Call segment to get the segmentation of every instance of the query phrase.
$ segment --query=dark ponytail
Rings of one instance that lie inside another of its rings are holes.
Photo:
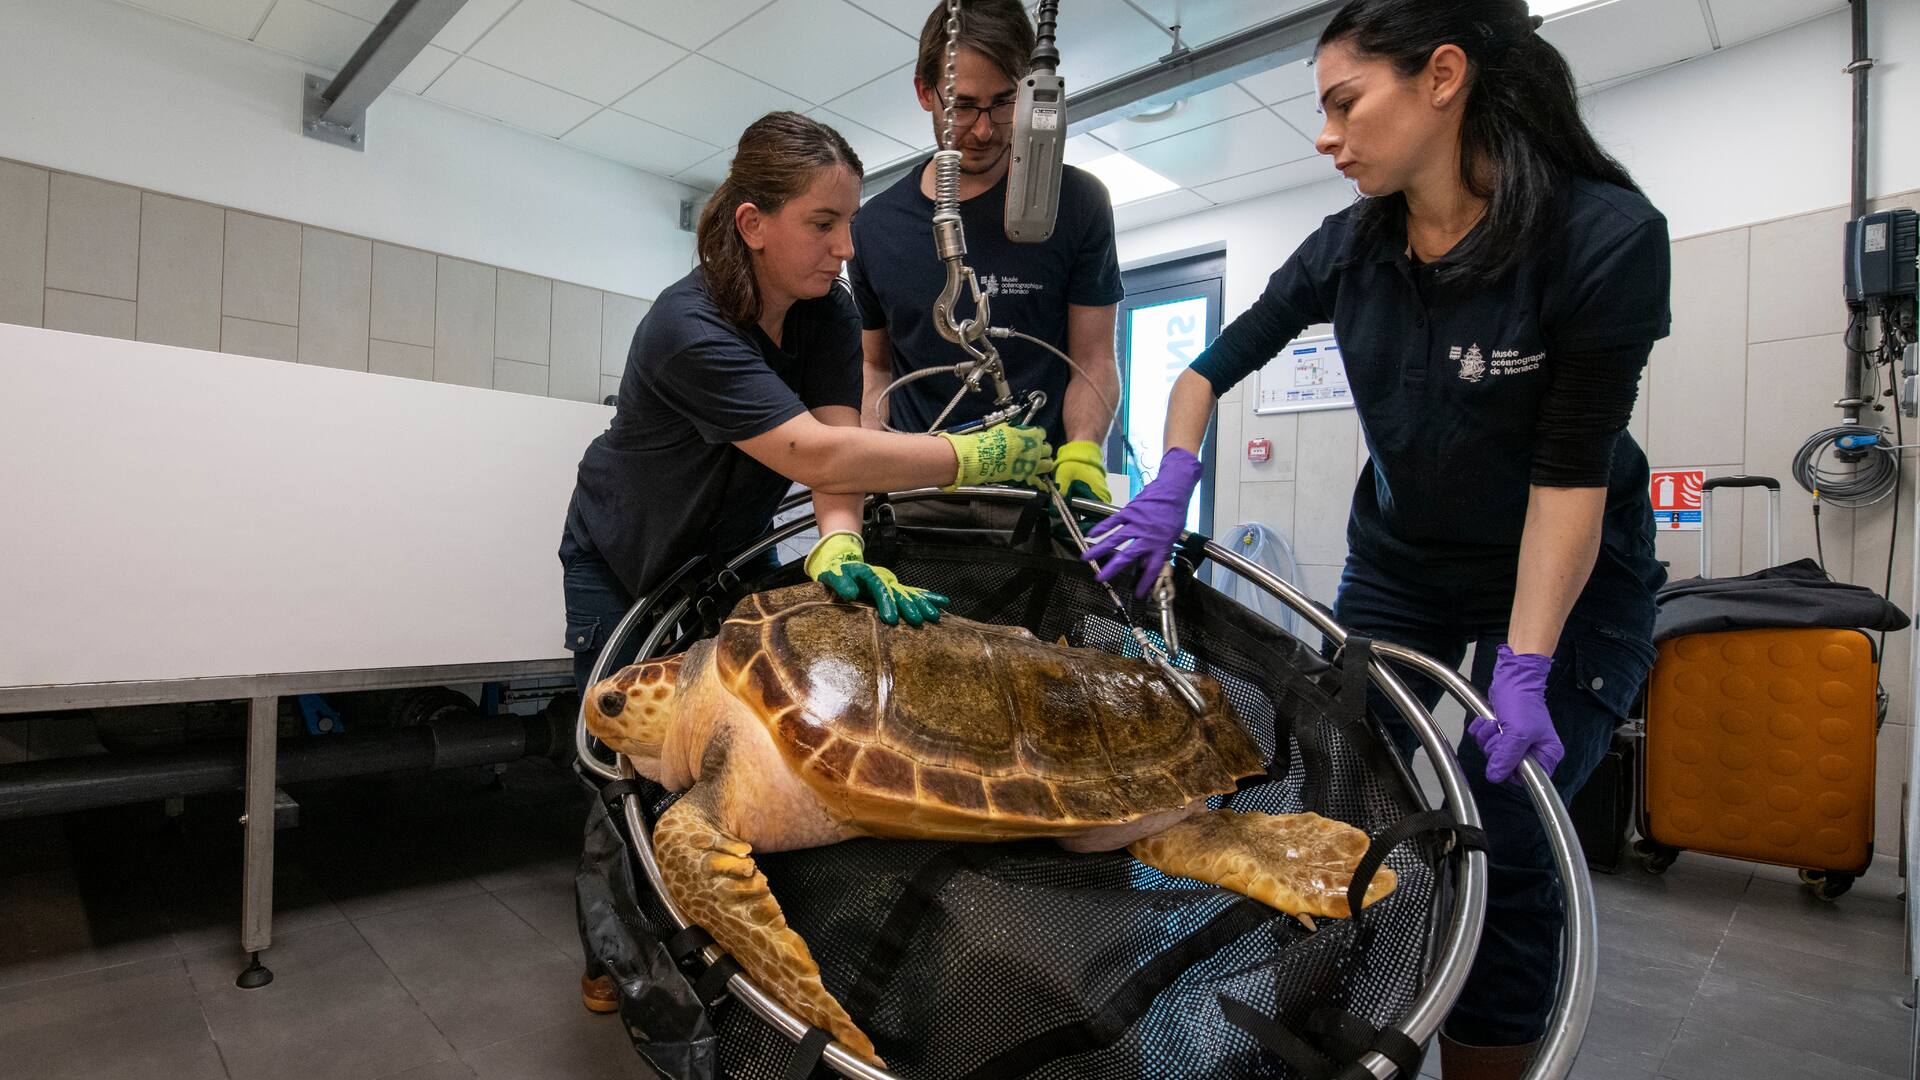
[[[726,178],[711,196],[701,214],[696,231],[698,256],[711,298],[728,318],[742,327],[751,327],[761,315],[761,298],[749,248],[736,226],[735,213],[740,205],[750,203],[765,213],[773,213],[807,190],[821,169],[838,165],[849,169],[857,180],[863,176],[863,165],[846,140],[833,128],[793,111],[772,112],[751,124],[742,135]]]
[[[1458,45],[1468,57],[1469,71],[1461,133],[1461,177],[1468,191],[1488,201],[1484,226],[1453,252],[1441,273],[1442,280],[1472,284],[1492,283],[1516,266],[1555,227],[1563,189],[1572,178],[1586,178],[1638,191],[1626,169],[1600,147],[1580,116],[1576,83],[1564,56],[1536,32],[1541,20],[1529,14],[1524,0],[1352,0],[1336,14],[1320,39],[1319,48],[1343,41],[1364,57],[1388,59],[1404,79],[1423,71],[1434,51],[1446,44]],[[1366,199],[1356,219],[1360,251],[1403,229],[1407,210],[1404,194]]]

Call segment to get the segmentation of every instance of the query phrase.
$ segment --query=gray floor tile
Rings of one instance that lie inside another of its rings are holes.
[[[1797,1047],[1787,1046],[1701,1020],[1689,1019],[1683,1026],[1659,1074],[1666,1080],[1754,1080],[1761,1077],[1817,1077],[1821,1080],[1886,1080],[1889,1075],[1852,1065]]]
[[[174,972],[186,973],[184,958],[176,955],[170,955],[161,958],[102,968],[54,978],[19,984],[0,989],[0,1006],[50,994],[59,994],[85,987],[100,989]]]
[[[522,807],[506,807],[483,818],[457,850],[463,869],[479,884],[491,892],[509,891],[537,884],[571,884],[580,858],[582,817],[571,805],[531,813]]]
[[[1849,1064],[1892,1074],[1905,1073],[1912,1014],[1891,1001],[1885,1008],[1856,1011],[1838,1009],[1819,999],[1796,994],[1764,984],[1710,972],[1702,986],[1687,1021],[1764,1041],[1789,1037],[1800,1046],[1817,1046],[1827,1055]]]
[[[92,874],[63,868],[0,877],[0,925],[10,929],[0,936],[0,988],[176,955],[176,950],[165,915],[152,904],[150,892],[140,882],[121,892],[107,882],[91,881]]]
[[[1901,968],[1904,954],[1904,913],[1901,905],[1891,900],[1849,895],[1834,903],[1819,900],[1804,889],[1775,881],[1755,880],[1727,930],[1730,937],[1778,945],[1866,966]]]
[[[1715,958],[1711,969],[1713,973],[1767,985],[1850,1009],[1891,1011],[1899,1008],[1913,984],[1897,967],[1857,965],[1778,944],[1729,937]]]
[[[496,898],[548,940],[561,948],[566,955],[577,960],[582,957],[578,928],[574,883],[570,880],[562,884],[545,883],[494,894]]]
[[[1665,898],[1657,893],[1622,904],[1611,897],[1600,898],[1597,913],[1600,941],[1605,948],[1671,963],[1704,968],[1725,936],[1735,910],[1730,900],[1724,910],[1695,906],[1683,914],[1669,909]]]
[[[1627,1003],[1670,1011],[1683,1017],[1708,972],[1710,960],[1673,956],[1661,958],[1632,951],[1603,936],[1601,943],[1598,986],[1599,993]]]
[[[381,1078],[381,1080],[474,1080],[475,1073],[469,1066],[459,1059],[455,1058],[413,1068]]]
[[[1635,1003],[1604,993],[1597,996],[1574,1076],[1617,1080],[1654,1075],[1685,1014],[1668,1007]]]
[[[276,975],[271,985],[255,990],[241,990],[233,984],[244,957],[236,950],[220,948],[190,955],[186,960],[206,1018],[234,1080],[323,1080],[359,1080],[453,1057],[453,1049],[351,924],[340,923],[277,938],[263,959]]]
[[[357,921],[363,935],[454,1046],[464,1051],[548,1027],[581,1012],[578,994],[579,964],[490,895],[484,894]]]
[[[1877,858],[1866,874],[1859,876],[1841,902],[1856,898],[1891,900],[1904,893],[1906,882],[1898,875],[1897,861]],[[1798,869],[1767,864],[1755,864],[1754,875],[1757,879],[1777,882],[1797,887],[1801,884]]]
[[[109,998],[98,982],[62,980],[63,986],[53,991],[0,1004],[0,1058],[8,1075],[39,1080],[96,1080],[165,1077],[169,1080],[218,1080],[227,1076],[188,977],[177,961],[139,977],[115,981]]]
[[[615,1017],[590,1014],[576,1007],[566,1020],[528,1034],[462,1053],[480,1080],[623,1080],[650,1075],[634,1051],[620,1023]]]

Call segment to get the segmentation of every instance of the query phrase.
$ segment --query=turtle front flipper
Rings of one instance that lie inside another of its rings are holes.
[[[871,1042],[821,982],[819,969],[803,939],[789,927],[767,881],[751,857],[752,847],[720,824],[714,812],[715,788],[700,782],[661,816],[653,833],[655,855],[669,894],[688,919],[706,930],[718,946],[730,954],[754,983],[808,1024],[825,1029],[852,1052],[883,1066]]]
[[[1350,914],[1348,892],[1354,872],[1370,846],[1368,836],[1358,828],[1312,813],[1276,815],[1219,810],[1188,818],[1160,833],[1133,842],[1128,850],[1136,859],[1168,874],[1198,880],[1236,891],[1289,914],[1342,918]],[[1362,906],[1368,906],[1392,892],[1397,880],[1393,871],[1382,867],[1369,885]]]

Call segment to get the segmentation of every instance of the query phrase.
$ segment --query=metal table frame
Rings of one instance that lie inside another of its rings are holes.
[[[259,954],[271,946],[278,710],[281,697],[303,695],[572,675],[570,659],[364,669],[138,682],[118,682],[0,687],[0,714],[244,699],[249,701],[244,794],[244,858],[241,948],[250,955],[248,965],[236,981],[241,988],[253,989],[271,982],[272,973],[261,964]]]
[[[1585,1034],[1597,981],[1597,929],[1591,884],[1570,818],[1545,772],[1529,759],[1519,774],[1543,821],[1563,887],[1567,915],[1559,987],[1547,1031],[1527,1075],[1530,1080],[1560,1080],[1569,1075]],[[1392,665],[1406,666],[1433,679],[1472,714],[1493,715],[1489,705],[1458,671],[1411,649],[1376,640],[1368,675],[1412,724],[1437,773],[1446,804],[1463,824],[1479,827],[1481,820],[1456,757],[1430,713],[1420,706]],[[1462,881],[1440,958],[1429,983],[1397,1027],[1416,1042],[1424,1044],[1436,1034],[1463,986],[1476,953],[1486,909],[1486,854],[1467,850]],[[1216,542],[1205,541],[1206,557],[1250,580],[1293,609],[1337,646],[1345,643],[1347,633],[1296,588]],[[610,659],[633,633],[642,616],[661,603],[688,567],[651,594],[638,600],[611,633],[590,675],[589,686],[609,675]],[[727,991],[796,1041],[809,1027],[739,973],[728,982]],[[950,491],[926,489],[889,495],[891,503],[981,500],[1025,504],[1033,495],[1009,488],[967,487]],[[581,765],[608,782],[635,775],[623,757],[610,764],[599,757],[582,715],[575,732]],[[898,1080],[894,1075],[855,1056],[836,1041],[826,1047],[822,1058],[841,1075],[860,1080]],[[787,522],[727,563],[726,570],[737,570],[764,551],[812,526],[810,512]],[[685,614],[690,602],[683,596],[655,621],[636,658],[655,656],[670,628]],[[635,842],[634,849],[654,889],[679,928],[689,924],[667,894],[649,845]],[[651,833],[637,799],[623,799],[627,825],[637,839]],[[1396,1066],[1382,1054],[1368,1053],[1359,1063],[1382,1080],[1392,1076]],[[1118,509],[1092,500],[1073,499],[1075,510],[1105,516]],[[808,496],[801,493],[782,503],[781,513],[797,508]],[[703,956],[710,964],[722,954],[710,945]]]

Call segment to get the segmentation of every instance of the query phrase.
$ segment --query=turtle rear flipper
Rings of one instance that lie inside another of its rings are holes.
[[[872,1044],[821,981],[819,969],[803,939],[788,926],[767,881],[751,857],[752,847],[721,825],[714,814],[715,786],[699,782],[661,816],[653,833],[654,852],[667,890],[687,919],[705,929],[719,947],[729,953],[756,985],[806,1022],[824,1029],[851,1051],[884,1067]]]
[[[1370,844],[1362,830],[1312,813],[1278,815],[1220,810],[1191,817],[1157,834],[1136,841],[1127,848],[1133,857],[1170,875],[1191,878],[1239,892],[1288,914],[1343,918],[1350,914],[1348,892],[1354,873]],[[1397,881],[1392,870],[1382,867],[1369,884],[1363,907],[1391,893]]]

